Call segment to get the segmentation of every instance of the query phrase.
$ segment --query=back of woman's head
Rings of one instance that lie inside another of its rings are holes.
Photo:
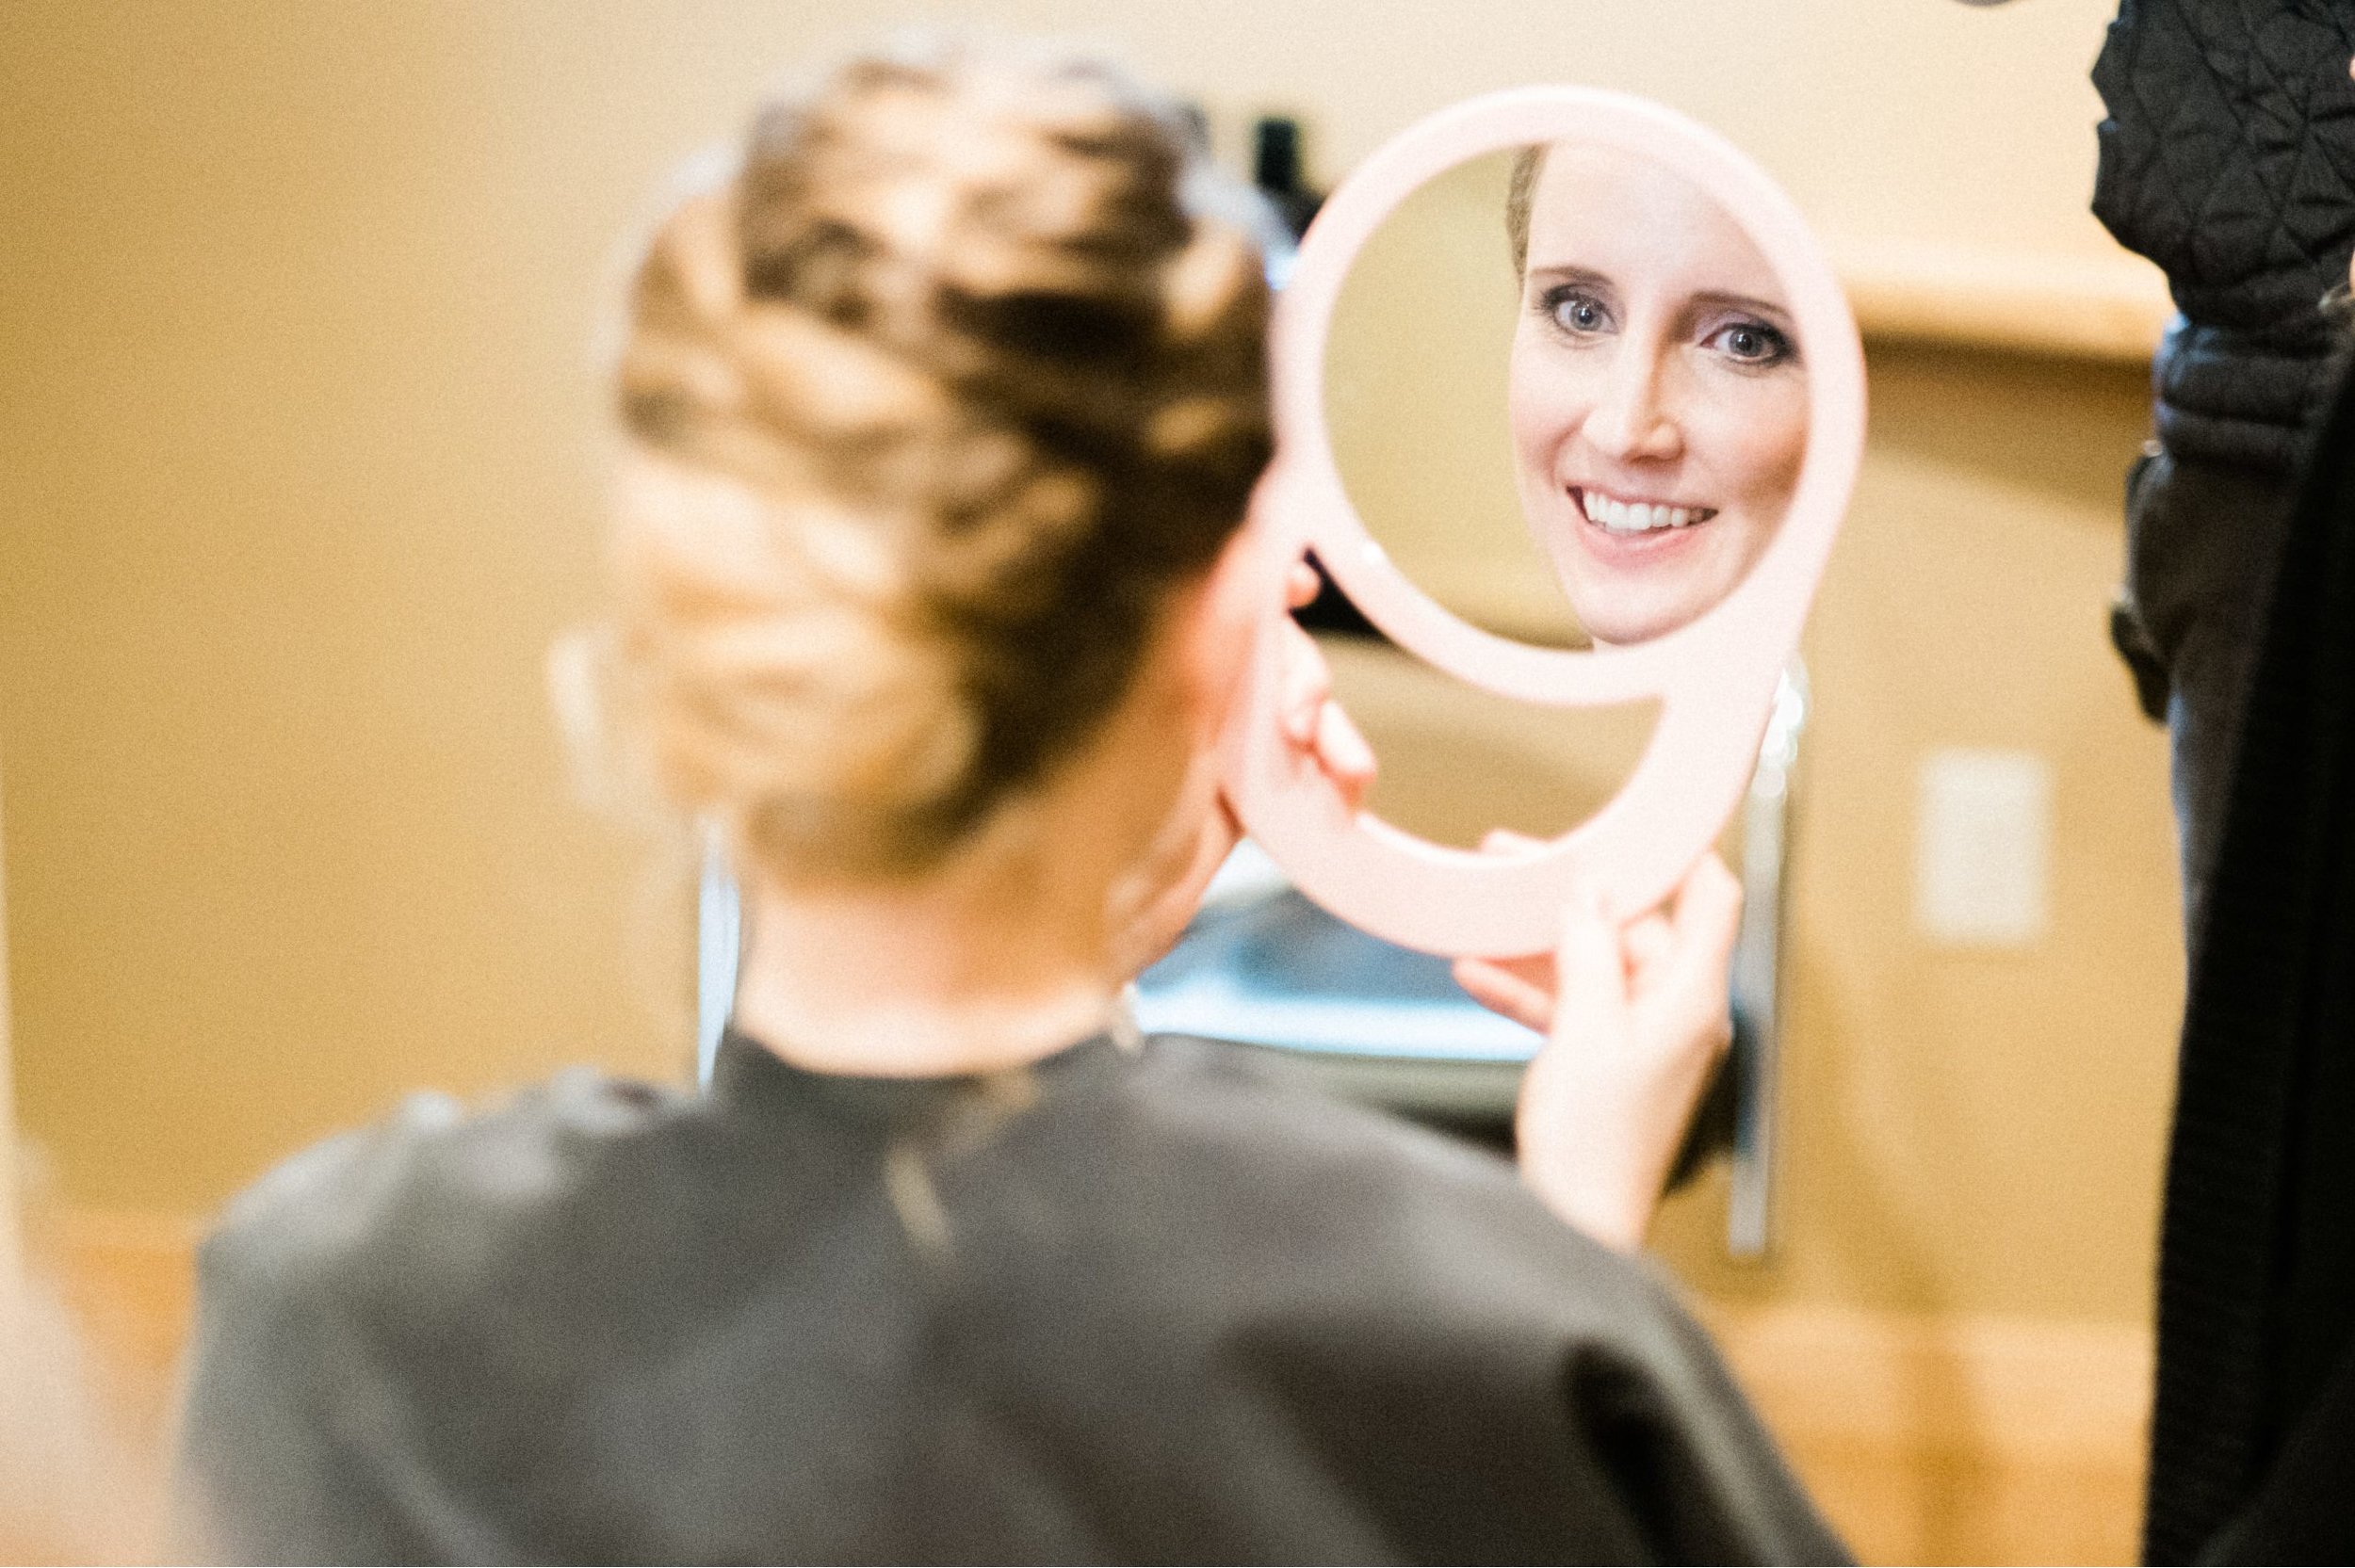
[[[932,865],[1089,738],[1127,688],[1172,590],[1207,570],[1233,532],[1270,453],[1260,259],[1237,231],[1188,210],[1191,161],[1182,122],[1101,65],[1064,56],[954,43],[856,58],[810,92],[766,107],[729,185],[684,202],[660,227],[636,274],[618,393],[630,449],[621,492],[621,675],[669,794],[727,824],[751,868],[785,879],[903,874]]]

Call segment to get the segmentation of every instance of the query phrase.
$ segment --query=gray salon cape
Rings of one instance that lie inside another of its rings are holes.
[[[181,1459],[188,1502],[216,1552],[249,1561],[1814,1561],[1842,1556],[1710,1348],[1654,1273],[1562,1226],[1497,1157],[1299,1088],[1229,1048],[1161,1039],[1132,1055],[1099,1038],[1020,1074],[976,1079],[885,1080],[812,1075],[731,1035],[708,1095],[569,1074],[484,1116],[432,1098],[295,1158],[237,1200],[205,1247]]]

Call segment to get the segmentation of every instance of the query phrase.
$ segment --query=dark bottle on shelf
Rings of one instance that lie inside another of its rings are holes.
[[[1291,117],[1268,116],[1257,120],[1254,131],[1253,182],[1276,207],[1295,238],[1304,233],[1324,197],[1307,186],[1304,171],[1302,125]]]

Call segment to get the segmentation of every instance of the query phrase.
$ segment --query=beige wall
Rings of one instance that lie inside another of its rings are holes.
[[[539,91],[521,38],[479,38],[465,8],[153,7],[17,9],[0,60],[0,137],[15,214],[0,239],[6,450],[0,492],[0,738],[10,766],[8,847],[20,1114],[73,1202],[135,1208],[208,1206],[285,1152],[424,1083],[476,1091],[585,1058],[652,1072],[677,1066],[676,921],[647,906],[646,851],[573,807],[541,690],[544,645],[594,603],[597,426],[584,344],[611,239],[659,168],[708,125],[633,122],[637,157],[617,158],[586,83],[569,102]]]
[[[477,1091],[580,1059],[660,1074],[679,1067],[686,995],[674,866],[572,805],[542,693],[544,647],[595,605],[598,416],[587,348],[614,244],[681,152],[733,130],[760,84],[817,39],[811,8],[539,1],[491,8],[58,5],[10,11],[0,58],[0,747],[8,762],[7,863],[19,1109],[76,1204],[168,1212],[208,1206],[285,1151],[422,1083]],[[2177,969],[2161,752],[2102,641],[2103,595],[2118,566],[2117,477],[2145,418],[2136,371],[1877,345],[1873,459],[1810,637],[1819,697],[1797,893],[1785,1253],[1762,1272],[1713,1264],[1701,1200],[1672,1217],[1669,1254],[1718,1293],[2136,1321],[2144,1317]],[[2047,0],[1997,11],[1838,0],[1733,8],[1710,0],[1566,9],[1521,1],[1291,7],[1211,0],[1123,16],[1115,38],[1145,70],[1209,103],[1227,127],[1259,105],[1305,111],[1328,170],[1449,98],[1540,75],[1603,82],[1665,96],[1751,145],[1848,253],[1934,254],[2136,277],[2084,215],[2102,0]],[[1908,924],[1911,770],[1926,747],[2027,746],[2055,759],[2060,787],[2054,935],[2032,952],[1974,959],[1925,947]],[[1076,4],[996,8],[1022,24],[1102,27]],[[823,23],[831,39],[868,30],[873,8]]]

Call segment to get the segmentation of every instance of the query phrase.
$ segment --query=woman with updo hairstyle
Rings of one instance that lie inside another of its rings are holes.
[[[1693,1095],[1722,1043],[1734,892],[1712,859],[1668,912],[1624,924],[1583,904],[1567,918],[1558,1026],[1522,1103],[1522,1167],[1317,1093],[1231,1046],[1137,1036],[1126,984],[1177,937],[1237,833],[1215,781],[1260,606],[1283,590],[1244,519],[1271,453],[1262,262],[1176,115],[1103,65],[1051,50],[948,42],[862,56],[760,115],[734,175],[672,210],[635,267],[616,380],[622,428],[609,698],[667,799],[723,832],[748,921],[738,1005],[706,1093],[571,1073],[484,1113],[430,1097],[297,1158],[239,1198],[206,1245],[181,1455],[186,1495],[233,1560],[1309,1561],[1819,1559],[1838,1554],[1708,1346],[1635,1250]],[[1302,637],[1290,644],[1286,739],[1348,791],[1372,768]]]

